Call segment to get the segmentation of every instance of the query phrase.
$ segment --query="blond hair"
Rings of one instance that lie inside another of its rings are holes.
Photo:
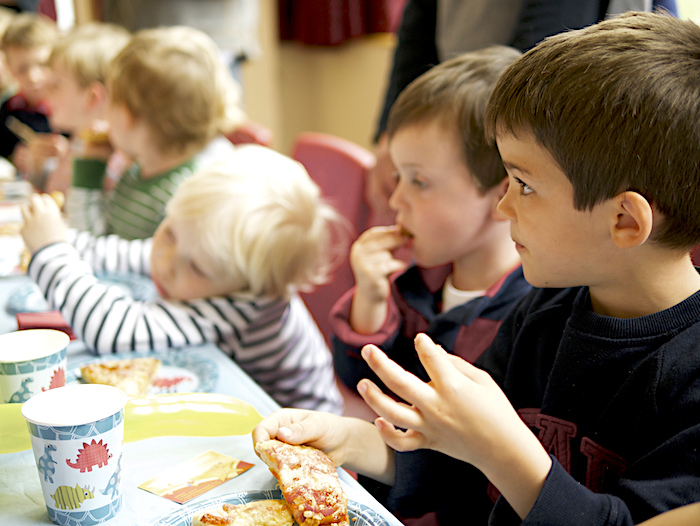
[[[588,210],[624,191],[634,191],[645,197],[662,216],[650,238],[672,249],[689,249],[700,243],[700,97],[700,27],[692,22],[656,13],[628,13],[580,30],[563,33],[547,39],[528,52],[504,73],[495,89],[487,110],[486,129],[490,139],[503,134],[533,133],[535,138],[555,159],[573,186],[574,208]]]
[[[201,234],[198,248],[226,276],[245,284],[239,292],[260,296],[287,296],[295,290],[309,290],[315,285],[326,282],[333,265],[347,248],[347,236],[343,235],[344,222],[338,212],[321,198],[320,191],[301,164],[267,147],[247,145],[238,148],[229,163],[203,169],[183,182],[167,205],[167,215],[190,221]]]
[[[6,29],[9,25],[16,15],[15,11],[5,7],[0,6],[0,42],[3,36]]]
[[[124,28],[115,24],[93,22],[74,27],[71,31],[57,40],[53,47],[49,60],[49,65],[53,67],[60,66],[66,69],[76,80],[81,88],[86,88],[95,81],[104,84],[109,63],[128,42],[131,34]]]
[[[227,132],[243,121],[243,113],[239,106],[240,95],[238,86],[220,57],[219,50],[211,39],[201,31],[186,26],[172,26],[138,31],[111,62],[107,74],[107,83],[112,103],[124,104],[130,113],[147,124],[153,133],[157,148],[165,152],[201,149],[219,134]]]
[[[58,30],[54,22],[49,18],[43,15],[34,13],[20,13],[11,17],[10,21],[2,35],[1,45],[3,50],[10,48],[20,48],[25,49],[52,45],[58,35]]]

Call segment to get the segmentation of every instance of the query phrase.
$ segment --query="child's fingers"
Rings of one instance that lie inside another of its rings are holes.
[[[399,227],[393,225],[386,227],[374,227],[367,230],[359,237],[356,243],[373,250],[393,250],[406,243],[407,239],[401,232]]]
[[[429,396],[432,389],[424,382],[413,374],[408,372],[389,358],[377,347],[373,345],[365,345],[361,352],[363,358],[369,366],[388,388],[410,404],[415,404],[415,400],[422,400]]]
[[[406,429],[415,429],[419,428],[423,425],[423,421],[422,417],[416,408],[395,400],[384,393],[381,389],[368,379],[362,379],[358,385],[358,391],[365,401],[375,413],[390,422],[394,425]]]
[[[436,386],[443,384],[451,378],[454,373],[455,369],[464,376],[475,382],[479,382],[483,372],[459,357],[449,354],[440,346],[434,343],[429,336],[423,333],[417,335],[414,340],[416,350],[420,360],[432,382]]]
[[[405,452],[423,448],[428,445],[428,441],[422,433],[410,429],[406,431],[397,428],[384,418],[380,417],[375,420],[375,425],[383,441],[390,447],[396,451]]]

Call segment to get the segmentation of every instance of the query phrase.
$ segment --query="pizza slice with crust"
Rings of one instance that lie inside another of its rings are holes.
[[[277,479],[284,498],[287,502],[296,521],[303,526],[337,525],[348,526],[347,498],[341,486],[333,461],[323,452],[313,447],[298,445],[291,445],[274,439],[257,443],[255,447],[256,452]]]
[[[106,361],[88,364],[80,368],[82,380],[89,383],[105,384],[120,388],[129,396],[141,396],[146,395],[161,365],[161,360],[145,357],[140,358]]]

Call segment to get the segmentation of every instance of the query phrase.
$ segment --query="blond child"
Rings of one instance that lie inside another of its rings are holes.
[[[52,132],[48,119],[50,109],[46,99],[49,76],[47,62],[53,43],[59,34],[54,22],[42,15],[31,13],[22,13],[14,16],[3,34],[1,45],[9,72],[17,83],[18,93],[4,102],[0,108],[0,155],[9,159],[14,163],[18,171],[41,190],[47,173],[52,170],[56,159],[68,150],[68,140],[61,135]]]
[[[269,149],[252,145],[238,148],[229,164],[205,168],[182,183],[167,206],[167,214],[152,239],[127,241],[113,236],[95,237],[72,230],[67,232],[57,208],[47,196],[35,196],[24,212],[25,222],[22,235],[33,256],[27,273],[36,281],[52,307],[59,308],[78,336],[97,353],[174,348],[211,342],[217,344],[281,405],[340,412],[342,404],[333,373],[331,356],[324,339],[297,292],[324,281],[333,255],[329,234],[338,217],[335,211],[321,200],[319,189],[299,163]],[[94,271],[142,273],[151,277],[160,297],[152,301],[136,301],[115,287],[107,287],[95,281]]]
[[[110,62],[128,42],[130,35],[126,29],[116,25],[95,22],[77,26],[59,38],[53,46],[48,62],[51,72],[48,93],[48,100],[51,106],[50,122],[52,129],[70,134],[70,150],[61,160],[59,166],[47,179],[44,189],[48,192],[57,190],[66,192],[70,189],[72,174],[72,161],[74,157],[87,157],[95,159],[108,159],[113,153],[107,139],[107,126],[105,121],[107,98],[105,82],[107,68]],[[75,224],[70,210],[66,210],[72,227],[88,229],[90,225],[103,223],[102,216],[92,217],[84,224]]]
[[[4,103],[8,99],[15,94],[17,89],[16,82],[7,68],[4,53],[0,47],[0,104]],[[9,25],[16,13],[12,10],[4,7],[0,7],[0,41],[6,29]]]
[[[413,350],[413,338],[419,332],[427,332],[447,350],[470,361],[476,360],[492,341],[504,317],[515,302],[530,289],[522,274],[519,257],[510,237],[508,222],[496,212],[496,206],[508,187],[506,175],[496,147],[486,142],[483,125],[484,112],[491,90],[502,72],[520,56],[520,52],[504,46],[497,46],[457,56],[433,68],[417,79],[404,90],[392,108],[388,128],[390,151],[398,173],[398,184],[389,202],[396,213],[396,226],[372,228],[362,234],[352,247],[350,258],[356,286],[336,303],[331,313],[335,367],[339,377],[353,391],[359,380],[372,374],[359,354],[363,345],[373,343],[383,348],[390,357],[419,376],[426,375]],[[408,247],[415,264],[396,277],[391,274],[404,268],[406,264],[392,253],[400,247]]]
[[[495,525],[534,524],[635,525],[663,512],[700,500],[700,350],[700,275],[690,260],[689,250],[700,242],[700,140],[700,26],[660,14],[631,13],[582,29],[549,38],[514,63],[501,77],[487,108],[487,135],[495,138],[511,184],[497,209],[508,218],[527,280],[536,287],[506,317],[493,344],[474,365],[445,352],[422,333],[416,339],[416,351],[427,372],[429,383],[407,372],[370,344],[361,353],[374,372],[402,401],[388,397],[371,381],[363,378],[357,389],[380,416],[373,424],[307,412],[283,412],[266,419],[254,433],[255,441],[276,436],[293,443],[307,442],[332,453],[338,463],[419,496],[428,493],[443,501],[446,510],[431,523],[487,523]],[[439,451],[467,463],[471,470],[448,464],[429,465],[431,451]],[[454,493],[440,497],[445,487]]]
[[[216,46],[204,33],[188,27],[169,27],[145,30],[136,33],[109,65],[106,80],[109,98],[106,114],[112,146],[135,161],[122,176],[113,192],[107,194],[103,203],[106,223],[105,232],[93,230],[94,234],[109,233],[128,239],[151,237],[165,214],[165,205],[180,183],[201,166],[232,154],[234,149],[219,135],[241,121],[243,114],[238,105],[238,90],[226,67],[220,60]],[[106,166],[102,159],[75,159],[70,208],[74,217],[83,209],[87,218],[95,217],[94,198],[102,192]],[[226,145],[224,153],[211,154],[212,149],[217,150],[222,142]],[[78,224],[88,223],[76,217]]]

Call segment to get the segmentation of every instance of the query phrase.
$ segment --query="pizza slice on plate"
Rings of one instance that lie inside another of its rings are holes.
[[[146,395],[161,365],[161,360],[146,357],[130,359],[109,361],[87,364],[80,368],[82,380],[89,383],[105,384],[120,388],[129,396],[141,396]]]
[[[255,447],[256,453],[265,463],[278,481],[283,496],[287,502],[296,521],[302,526],[338,525],[349,526],[347,499],[340,484],[335,465],[325,453],[313,447],[291,445],[274,439],[257,443]]]
[[[192,526],[294,526],[294,520],[285,501],[281,500],[259,500],[240,505],[234,505],[225,503],[220,506],[204,510],[193,517]]]

